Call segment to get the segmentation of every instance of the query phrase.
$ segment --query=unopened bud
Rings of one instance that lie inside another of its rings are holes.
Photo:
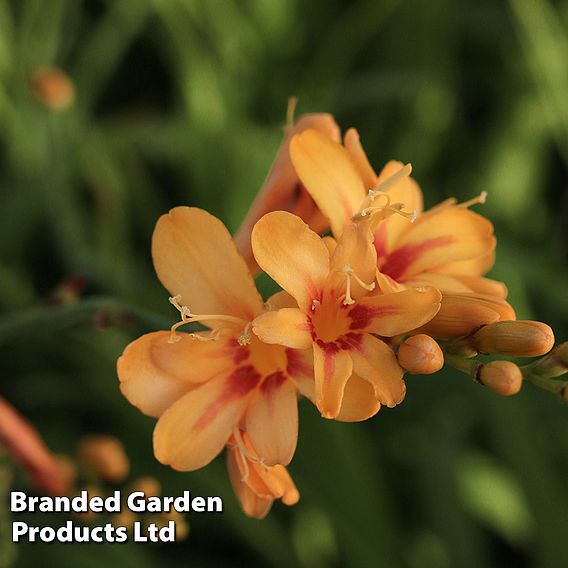
[[[140,491],[144,493],[146,497],[155,496],[160,496],[161,492],[161,487],[159,481],[152,477],[149,476],[136,479],[130,486],[131,492]]]
[[[128,475],[129,469],[129,462],[124,450],[122,443],[114,437],[102,435],[93,435],[83,438],[79,446],[78,453],[78,459],[82,466],[90,473],[105,481],[112,483],[116,483],[121,481]]]
[[[444,363],[444,358],[442,350],[436,341],[429,336],[424,334],[420,334],[411,337],[406,340],[400,345],[397,353],[397,357],[400,365],[409,372],[413,374],[431,374],[436,372],[442,368]]]
[[[520,391],[522,385],[523,377],[521,370],[516,364],[508,361],[493,361],[486,364],[481,365],[477,368],[475,377],[478,382],[486,387],[503,396],[508,396],[516,394]]]
[[[554,379],[567,373],[568,373],[568,342],[564,342],[558,346],[544,357],[536,361],[530,365],[529,370],[531,376],[540,379]]]
[[[528,357],[540,356],[548,353],[554,344],[554,334],[551,328],[544,323],[533,321],[501,321],[484,326],[472,336],[476,347],[480,353],[495,353],[505,355]]]
[[[60,111],[64,110],[70,106],[73,102],[75,97],[75,89],[73,84],[69,77],[61,70],[57,68],[44,67],[37,70],[33,73],[29,80],[30,87],[35,97],[47,107],[53,110]]]

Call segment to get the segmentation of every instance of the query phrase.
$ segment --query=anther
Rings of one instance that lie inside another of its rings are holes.
[[[479,195],[471,199],[459,204],[455,205],[456,208],[468,208],[471,206],[478,204],[483,204],[486,202],[487,196],[488,195],[486,191],[482,191]]]

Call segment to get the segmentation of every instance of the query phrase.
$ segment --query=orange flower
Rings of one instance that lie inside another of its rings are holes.
[[[266,310],[244,261],[239,255],[229,233],[219,220],[200,209],[179,206],[160,218],[153,235],[152,254],[158,277],[172,295],[171,301],[181,313],[181,321],[169,331],[159,331],[142,336],[127,347],[117,364],[121,390],[128,400],[146,414],[159,418],[154,433],[154,452],[159,461],[179,470],[189,471],[204,467],[222,450],[231,436],[238,437],[244,429],[260,462],[270,466],[289,463],[295,450],[298,432],[297,389],[294,382],[309,379],[313,370],[304,362],[303,354],[280,346],[264,344],[249,332],[253,318]],[[197,321],[210,328],[207,332],[178,333],[178,326]]]
[[[287,505],[293,505],[298,502],[300,495],[286,468],[281,465],[269,467],[261,463],[250,442],[247,435],[243,433],[242,438],[237,441],[234,437],[229,441],[227,453],[227,465],[231,482],[237,496],[246,515],[260,519],[266,516],[275,500],[280,499]]]
[[[240,252],[253,272],[259,269],[253,257],[250,241],[250,237],[253,226],[264,214],[276,210],[287,210],[299,216],[317,232],[323,231],[329,227],[328,221],[321,213],[299,179],[290,159],[289,148],[290,142],[293,136],[307,129],[313,129],[318,131],[333,140],[340,141],[340,129],[331,115],[324,113],[305,114],[293,125],[291,119],[285,131],[285,136],[265,181],[235,236],[235,241]]]
[[[375,335],[390,337],[410,331],[426,323],[436,314],[440,305],[440,293],[432,288],[409,289],[398,293],[380,294],[374,284],[377,256],[368,224],[347,224],[335,247],[330,247],[298,217],[286,212],[273,212],[264,216],[255,226],[252,233],[253,252],[260,267],[297,301],[298,308],[284,308],[259,315],[253,322],[253,332],[265,343],[278,344],[295,349],[313,348],[315,387],[313,397],[323,417],[347,420],[364,420],[375,414],[383,403],[392,408],[403,399],[405,392],[403,373],[391,348]]]
[[[482,277],[493,264],[495,243],[492,224],[485,218],[469,210],[469,206],[485,200],[485,194],[461,205],[450,199],[423,213],[422,194],[418,185],[410,176],[411,167],[394,161],[389,162],[377,176],[368,161],[355,130],[351,129],[345,134],[344,146],[314,130],[306,130],[292,139],[290,146],[291,159],[299,177],[321,210],[329,218],[334,236],[338,238],[352,222],[370,224],[377,256],[378,284],[383,291],[396,291],[411,287],[434,286],[444,294],[440,313],[422,330],[444,339],[467,333],[482,325],[504,319],[515,319],[514,311],[504,299],[507,292],[504,284]]]

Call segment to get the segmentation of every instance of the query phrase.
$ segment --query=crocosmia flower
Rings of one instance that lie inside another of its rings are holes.
[[[434,287],[410,289],[396,293],[382,294],[375,285],[377,255],[368,224],[347,224],[338,242],[322,239],[295,215],[285,212],[273,212],[266,215],[255,225],[252,235],[253,252],[260,267],[297,301],[298,308],[284,308],[259,315],[253,322],[253,331],[264,343],[279,344],[295,349],[312,349],[315,381],[314,399],[322,415],[327,418],[362,420],[374,415],[382,404],[392,407],[403,399],[405,392],[403,373],[390,346],[383,339],[408,332],[428,322],[440,308],[440,294]],[[343,398],[346,393],[362,402],[357,405],[349,405],[341,416]]]
[[[505,300],[506,289],[503,284],[484,277],[494,262],[495,240],[492,223],[468,208],[472,205],[485,200],[485,194],[460,205],[452,198],[424,213],[421,189],[410,176],[411,167],[394,161],[389,162],[377,176],[368,161],[355,130],[351,129],[345,134],[344,146],[315,130],[307,130],[295,136],[290,143],[291,160],[300,179],[321,210],[330,221],[333,234],[337,239],[351,223],[366,223],[370,225],[377,257],[378,283],[383,290],[395,291],[410,287],[434,286],[444,294],[441,311],[423,330],[444,339],[466,334],[482,325],[497,321],[515,319],[515,312]]]
[[[240,439],[240,431],[245,431],[258,462],[266,466],[289,463],[295,450],[298,432],[297,393],[295,382],[311,378],[312,369],[301,353],[276,345],[268,345],[251,333],[251,322],[266,309],[246,265],[227,230],[220,221],[203,210],[179,206],[159,219],[153,236],[152,253],[157,275],[171,295],[170,301],[180,313],[181,320],[168,331],[158,331],[142,336],[127,347],[117,364],[121,390],[128,400],[145,414],[159,418],[154,433],[154,452],[161,462],[183,471],[195,470],[208,464],[224,447],[230,439]],[[178,332],[180,326],[198,322],[210,330],[191,333]]]

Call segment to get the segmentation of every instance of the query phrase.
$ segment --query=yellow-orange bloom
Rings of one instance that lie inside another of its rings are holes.
[[[392,407],[399,403],[405,395],[403,373],[390,346],[376,336],[391,337],[408,332],[426,323],[436,314],[440,306],[440,293],[434,288],[409,289],[398,293],[381,294],[374,285],[377,258],[371,232],[367,224],[348,224],[332,252],[321,238],[296,216],[286,212],[273,212],[266,215],[255,225],[252,235],[253,252],[260,267],[297,301],[298,308],[284,308],[259,315],[253,322],[253,331],[262,341],[295,349],[313,349],[315,386],[313,397],[323,417],[344,420],[364,420],[376,413],[382,404]],[[348,405],[342,404],[347,393]]]
[[[299,493],[286,468],[280,464],[270,467],[261,463],[245,432],[238,442],[233,438],[229,441],[227,453],[227,465],[231,482],[242,508],[246,515],[261,519],[267,515],[274,501],[280,499],[285,505],[293,505],[297,503],[300,497]]]
[[[315,130],[306,130],[293,138],[290,144],[291,160],[300,179],[317,204],[330,221],[333,234],[337,239],[352,222],[364,222],[371,226],[377,258],[378,282],[383,291],[394,291],[410,287],[433,286],[443,292],[442,310],[422,331],[436,337],[447,339],[471,332],[482,325],[505,319],[515,319],[515,313],[505,299],[506,289],[503,284],[483,277],[494,261],[495,240],[492,224],[485,218],[469,210],[469,206],[484,199],[484,195],[461,205],[450,199],[424,213],[421,189],[410,176],[411,168],[394,161],[389,162],[377,176],[368,161],[355,130],[351,129],[345,135],[344,146]]]
[[[231,436],[238,437],[241,431],[246,431],[260,461],[270,466],[289,463],[295,450],[298,432],[297,391],[294,381],[311,377],[312,370],[301,353],[279,346],[265,344],[249,332],[252,319],[266,310],[246,265],[227,230],[219,220],[199,208],[177,207],[159,219],[153,236],[152,253],[158,277],[172,295],[171,302],[181,311],[181,321],[168,331],[150,333],[136,340],[127,347],[117,365],[121,389],[126,398],[144,413],[159,418],[154,433],[154,453],[160,461],[179,470],[189,471],[205,466],[222,450]],[[208,332],[178,333],[176,327],[197,321],[210,328]]]

